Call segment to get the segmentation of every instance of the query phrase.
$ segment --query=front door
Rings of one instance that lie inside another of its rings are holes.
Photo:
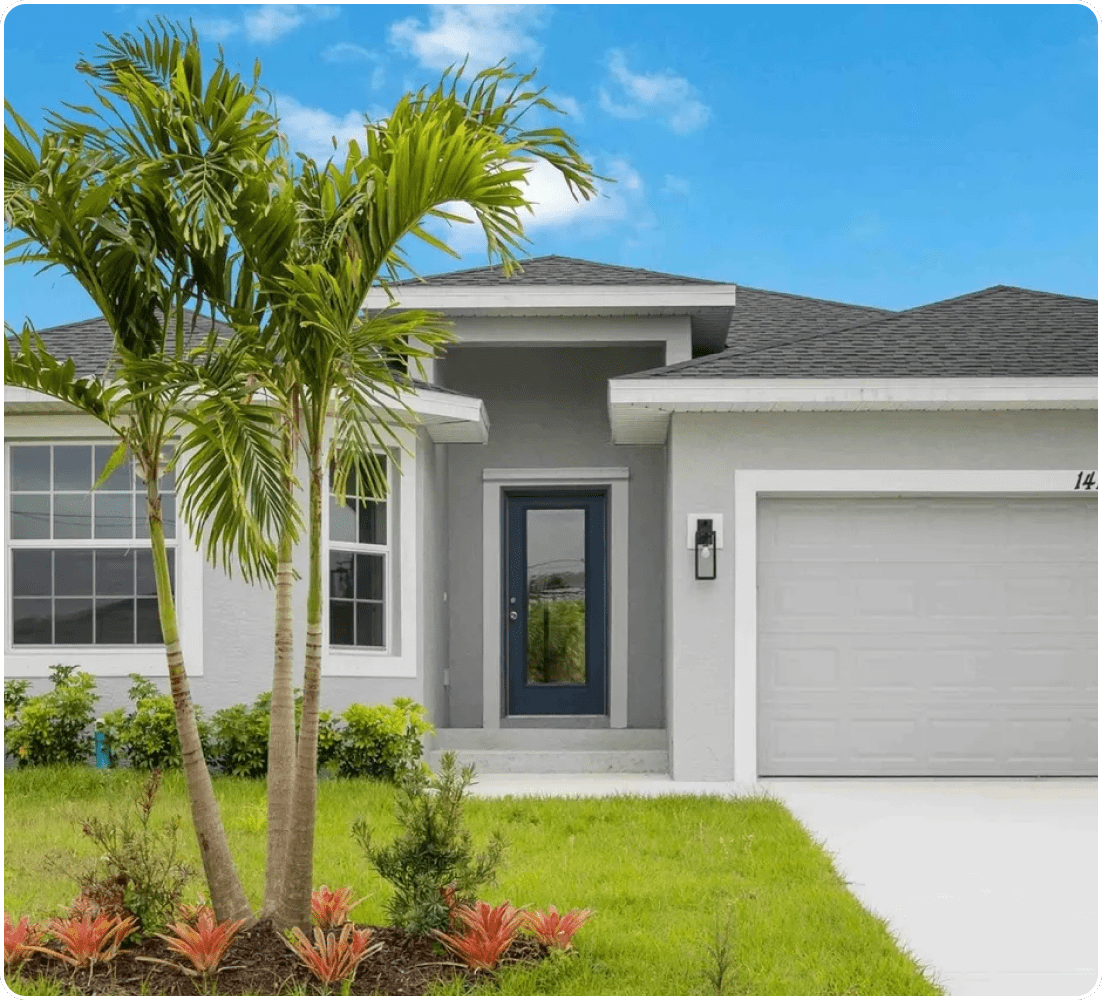
[[[506,565],[504,603],[506,695],[507,715],[607,715],[607,492],[584,490],[555,492],[508,492],[506,498],[504,553]]]

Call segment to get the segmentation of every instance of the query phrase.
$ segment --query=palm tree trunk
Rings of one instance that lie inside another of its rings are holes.
[[[295,776],[281,898],[273,918],[278,930],[294,926],[305,928],[309,925],[313,870],[313,854],[317,789],[317,746],[323,628],[321,546],[324,473],[322,458],[321,431],[312,434],[310,453],[309,496],[309,565],[305,660],[302,713],[294,772]]]
[[[161,499],[155,478],[150,476],[147,485],[151,550],[157,589],[159,613],[182,756],[182,763],[193,822],[212,905],[219,920],[252,920],[253,916],[232,859],[200,739],[189,688],[179,636],[176,610],[171,587],[162,518]]]
[[[296,753],[293,684],[293,619],[292,610],[293,564],[292,533],[289,524],[280,536],[275,598],[276,611],[275,634],[275,657],[272,689],[268,760],[268,835],[265,895],[261,918],[272,916],[278,906],[281,891],[290,821]],[[288,491],[294,488],[289,479],[286,484]]]

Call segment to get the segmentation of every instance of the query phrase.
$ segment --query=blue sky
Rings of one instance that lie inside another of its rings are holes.
[[[1083,6],[761,6],[77,5],[23,4],[4,19],[4,94],[28,120],[86,94],[73,63],[107,33],[134,30],[155,14],[193,21],[212,56],[220,43],[232,65],[247,73],[258,58],[292,143],[307,153],[326,155],[330,136],[355,134],[364,114],[380,118],[404,91],[435,80],[443,67],[469,54],[474,66],[506,58],[536,68],[551,97],[572,114],[564,122],[600,172],[616,179],[597,202],[577,206],[553,176],[533,174],[530,194],[540,203],[529,226],[532,255],[556,253],[898,309],[1002,283],[1097,297],[1098,30],[1094,12]],[[6,267],[4,318],[17,326],[28,315],[39,328],[93,316],[95,309],[73,281],[58,272]],[[412,257],[423,274],[487,261],[467,227],[455,237],[462,263],[425,251]]]

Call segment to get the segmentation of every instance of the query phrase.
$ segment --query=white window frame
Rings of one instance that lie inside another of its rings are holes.
[[[329,551],[382,551],[382,547],[356,543],[334,542],[329,539],[330,503],[328,474],[326,478],[326,497],[322,512],[322,593],[323,611],[322,676],[416,678],[418,674],[416,625],[418,614],[417,590],[419,579],[419,563],[417,521],[417,465],[415,452],[418,442],[415,434],[401,431],[392,450],[397,461],[388,460],[387,536],[384,601],[385,648],[334,646],[329,641]]]
[[[151,678],[168,676],[164,645],[55,645],[47,647],[15,646],[12,640],[11,586],[6,588],[2,613],[6,677],[48,678],[52,666],[59,663],[74,664],[97,677],[124,677],[134,672]],[[149,539],[11,539],[10,484],[7,479],[13,445],[116,445],[118,439],[102,433],[102,426],[91,418],[73,415],[50,414],[37,417],[7,415],[4,457],[5,482],[2,497],[5,548],[4,571],[10,583],[13,547],[42,548],[125,548],[148,547]],[[189,676],[203,676],[202,557],[178,515],[174,545],[176,553],[175,582],[177,617],[185,665]]]
[[[329,535],[329,522],[324,525],[327,548],[324,570],[327,591],[330,577],[329,556],[334,551],[355,554],[381,555],[383,559],[383,646],[349,645],[338,645],[333,643],[330,636],[330,599],[327,592],[324,623],[326,644],[336,652],[390,653],[394,628],[393,611],[392,561],[395,505],[392,485],[396,471],[392,462],[384,456],[376,454],[385,466],[388,487],[386,498],[366,498],[385,505],[386,531],[383,544],[333,540]],[[330,513],[333,494],[331,474],[327,474],[326,513]],[[356,499],[365,499],[357,495]]]

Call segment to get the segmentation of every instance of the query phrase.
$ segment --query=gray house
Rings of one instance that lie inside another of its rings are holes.
[[[457,749],[489,771],[668,771],[677,780],[752,781],[770,775],[1093,775],[1097,773],[1097,301],[1000,286],[900,313],[567,258],[542,257],[508,280],[495,267],[460,271],[394,286],[400,307],[446,312],[459,336],[408,395],[419,422],[391,470],[388,498],[332,502],[327,512],[329,629],[322,699],[331,708],[407,695],[424,703],[439,731],[435,746]],[[50,663],[75,661],[98,675],[106,701],[122,701],[131,670],[163,676],[134,484],[124,471],[89,499],[94,466],[109,453],[98,426],[45,399],[9,388],[5,395],[8,488],[5,492],[9,593],[6,675],[44,677]],[[174,549],[181,620],[195,700],[210,709],[251,698],[270,684],[273,596],[206,566],[178,524]],[[93,321],[43,332],[47,343],[88,371],[101,371],[111,342],[104,325]]]

